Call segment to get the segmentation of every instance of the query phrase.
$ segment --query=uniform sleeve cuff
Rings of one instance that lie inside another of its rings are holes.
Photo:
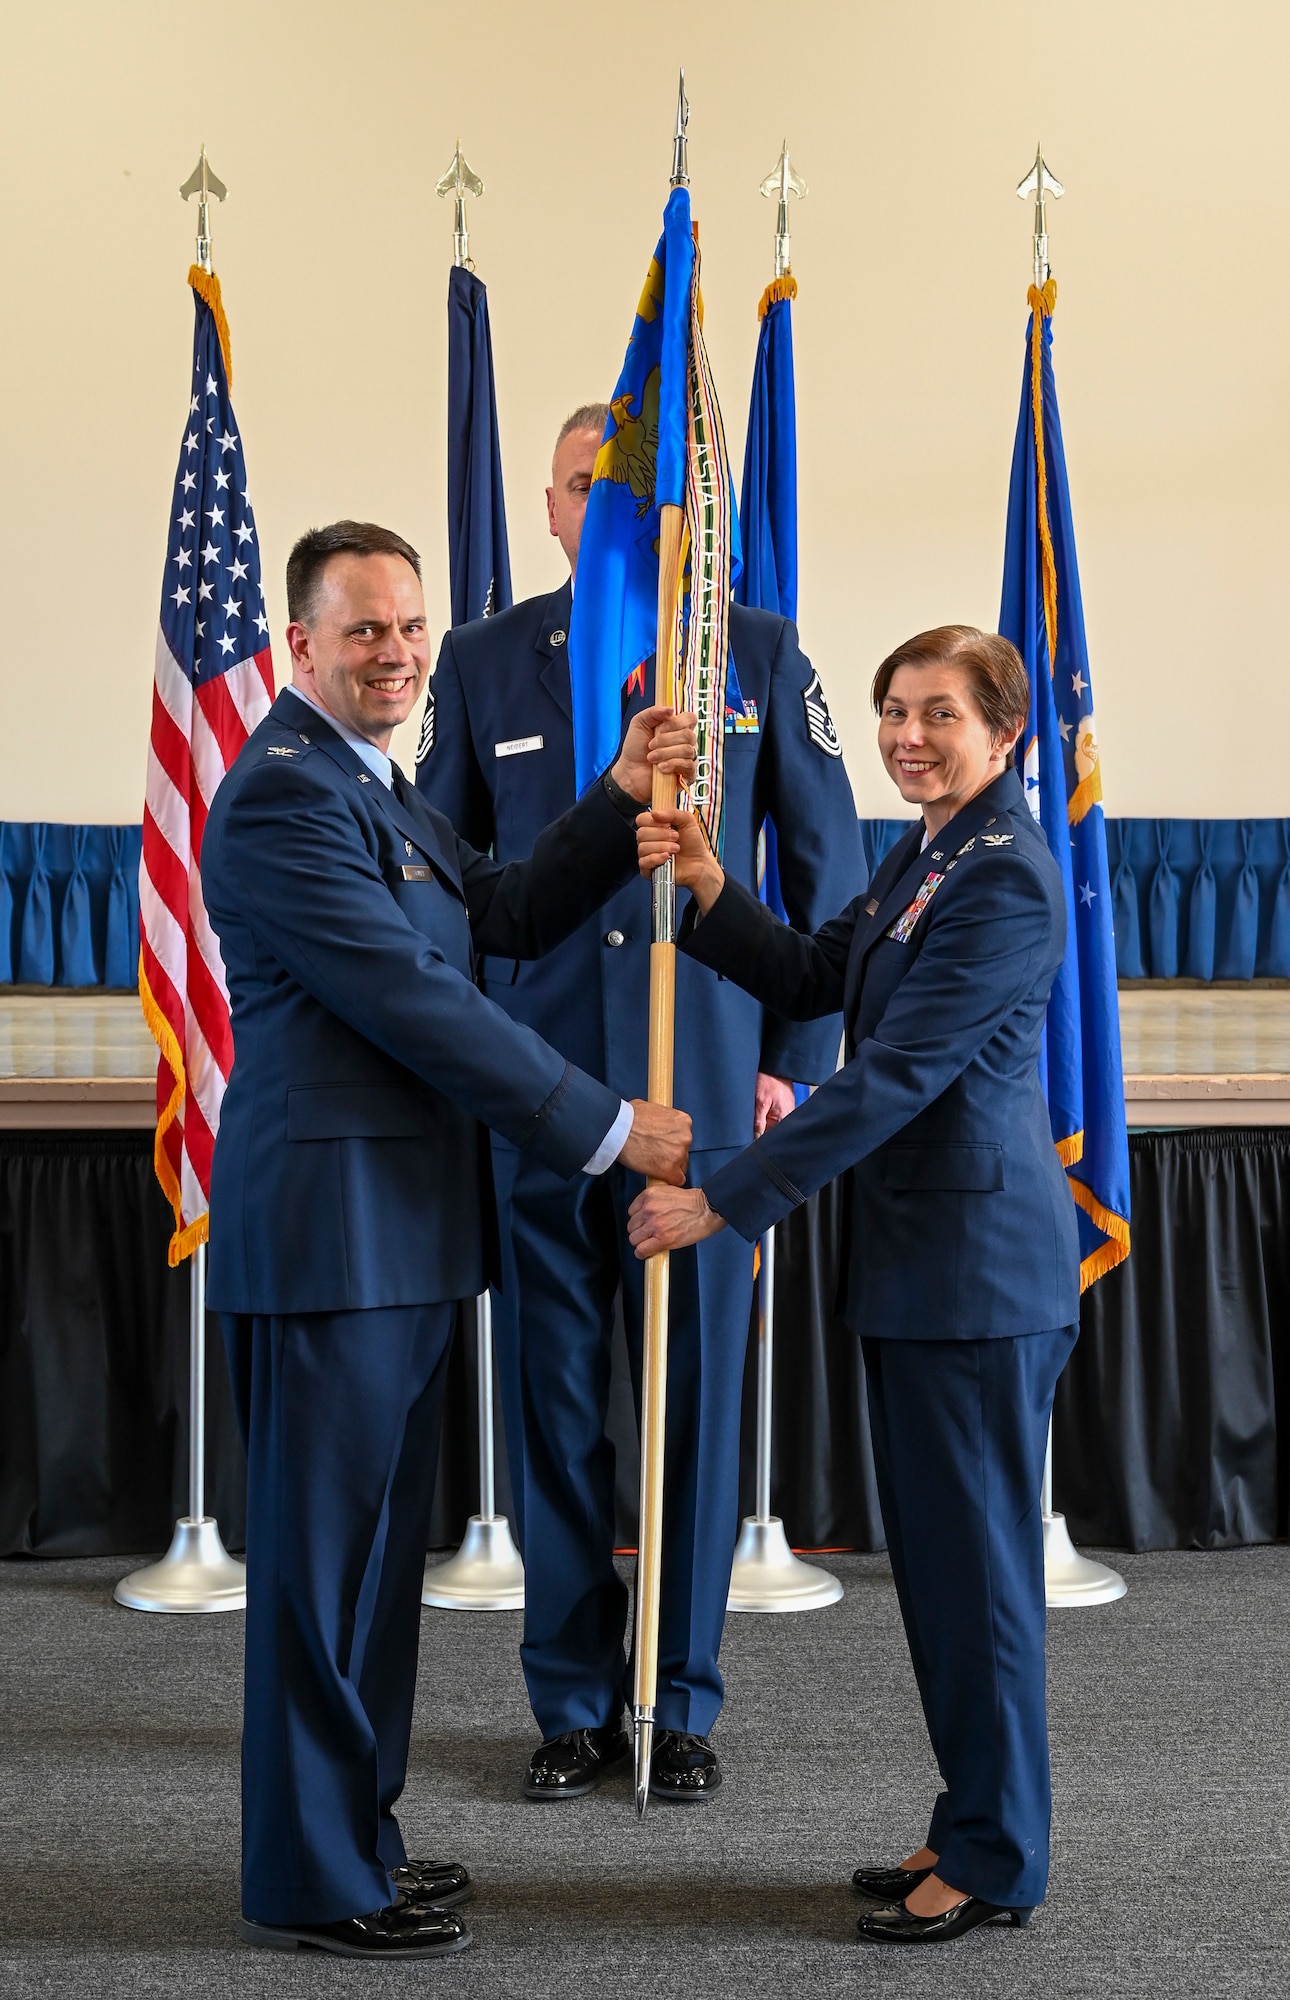
[[[633,1107],[629,1101],[622,1100],[616,1117],[601,1143],[583,1168],[583,1172],[592,1176],[598,1176],[604,1172],[617,1160],[630,1133],[634,1117]]]

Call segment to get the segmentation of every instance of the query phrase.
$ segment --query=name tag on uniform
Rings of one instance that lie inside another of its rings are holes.
[[[495,757],[502,758],[540,750],[544,747],[544,737],[539,734],[495,743],[494,750]]]
[[[429,881],[433,879],[433,872],[429,866],[413,864],[404,864],[401,870],[402,878],[406,881]]]

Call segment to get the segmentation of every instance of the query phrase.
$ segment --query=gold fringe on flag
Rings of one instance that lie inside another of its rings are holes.
[[[179,1116],[186,1094],[186,1070],[183,1054],[173,1030],[153,995],[147,978],[141,950],[139,964],[138,985],[145,1021],[174,1080],[168,1101],[159,1114],[154,1140],[154,1171],[174,1214],[176,1228],[168,1246],[168,1264],[174,1269],[200,1244],[209,1240],[209,1216],[205,1213],[186,1226],[183,1221],[181,1189],[164,1146],[165,1138]]]
[[[1067,1177],[1075,1201],[1108,1240],[1082,1260],[1080,1274],[1081,1294],[1098,1278],[1127,1258],[1131,1245],[1130,1226],[1125,1219],[1103,1205],[1081,1181],[1069,1173]]]
[[[790,273],[774,280],[766,287],[758,307],[758,317],[759,321],[765,317],[774,304],[786,299],[791,301],[796,298],[798,291],[797,281]]]
[[[227,382],[230,389],[232,385],[231,342],[228,324],[223,305],[220,284],[217,276],[202,269],[201,265],[193,264],[188,273],[188,283],[208,306],[213,315],[220,344]]]

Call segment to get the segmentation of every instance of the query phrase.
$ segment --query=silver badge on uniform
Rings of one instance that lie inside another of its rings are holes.
[[[415,756],[415,766],[419,767],[433,749],[435,740],[435,700],[433,682],[427,689],[426,701],[418,744]]]
[[[809,738],[824,754],[835,758],[841,756],[841,744],[829,711],[818,672],[813,672],[811,681],[803,691],[803,698],[807,730]]]

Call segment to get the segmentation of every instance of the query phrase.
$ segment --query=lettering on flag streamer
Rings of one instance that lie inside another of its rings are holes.
[[[690,297],[688,427],[685,486],[686,537],[689,559],[689,615],[677,654],[681,662],[678,695],[680,708],[693,711],[698,719],[697,768],[689,796],[715,854],[721,853],[724,812],[724,743],[732,556],[732,503],[723,423],[703,337],[699,253],[696,243]],[[679,598],[676,615],[679,622],[684,616],[683,599]]]

